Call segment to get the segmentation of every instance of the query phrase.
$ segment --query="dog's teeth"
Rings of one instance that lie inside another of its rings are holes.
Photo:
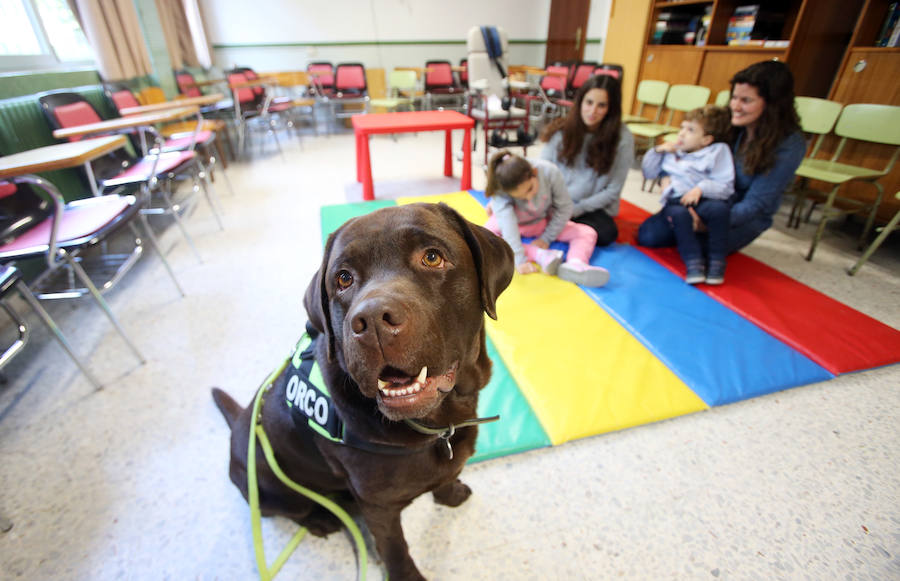
[[[427,375],[427,366],[423,366],[417,378],[417,383],[422,384],[426,381]]]
[[[378,388],[380,390],[385,391],[389,384],[385,381],[384,381],[380,379],[377,380]]]

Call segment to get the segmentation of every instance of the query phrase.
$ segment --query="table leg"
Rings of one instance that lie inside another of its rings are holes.
[[[471,129],[465,127],[463,141],[463,162],[461,181],[461,190],[467,190],[471,189],[471,152],[472,150],[470,141],[471,137]]]
[[[367,135],[362,135],[359,145],[361,154],[359,158],[360,160],[360,169],[362,173],[363,193],[363,199],[369,201],[374,200],[374,191],[370,157],[369,139]]]
[[[362,159],[361,142],[362,136],[358,131],[355,134],[356,160],[356,176],[357,182],[361,183],[363,181],[362,176],[362,165],[361,167]]]
[[[444,171],[444,176],[452,177],[452,147],[451,130],[445,130],[445,148]]]

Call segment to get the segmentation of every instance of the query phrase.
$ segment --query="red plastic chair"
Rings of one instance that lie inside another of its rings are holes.
[[[360,63],[340,63],[335,67],[334,86],[334,93],[328,98],[332,108],[332,113],[335,118],[346,118],[358,114],[367,112],[369,99],[364,65]],[[346,104],[364,104],[363,110],[353,109],[345,109]],[[340,105],[339,110],[334,106]]]
[[[311,77],[315,79],[310,89],[314,96],[327,97],[334,93],[334,68],[332,63],[324,61],[310,62],[307,67],[307,71]]]
[[[594,74],[594,70],[597,68],[598,64],[592,61],[583,61],[574,66],[566,91],[567,98],[571,99],[584,83],[589,78]]]
[[[443,104],[449,104],[451,109],[460,110],[464,107],[465,91],[455,82],[451,62],[444,60],[427,60],[425,66],[424,88],[427,109],[432,109],[437,105],[439,109],[445,108]]]

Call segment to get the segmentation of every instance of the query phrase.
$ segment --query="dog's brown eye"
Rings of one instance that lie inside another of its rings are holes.
[[[424,254],[422,259],[422,263],[426,266],[434,268],[441,267],[444,262],[443,256],[435,249],[428,249]]]
[[[353,281],[353,277],[351,273],[346,270],[342,270],[337,273],[336,280],[338,287],[342,290],[348,288],[352,285]]]

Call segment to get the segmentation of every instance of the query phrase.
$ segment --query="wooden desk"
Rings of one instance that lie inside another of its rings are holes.
[[[217,103],[225,98],[222,93],[215,93],[209,95],[180,99],[141,106],[127,108],[120,110],[120,115],[125,116],[140,115],[182,107],[191,106],[196,106],[201,107]]]
[[[363,199],[374,200],[374,194],[369,143],[369,136],[375,134],[386,134],[427,131],[445,131],[444,176],[452,176],[452,159],[451,130],[464,129],[463,146],[464,155],[460,189],[467,190],[471,187],[471,131],[475,124],[473,119],[456,111],[417,111],[415,112],[403,112],[355,115],[351,119],[356,139],[357,181],[363,183]]]
[[[124,146],[127,140],[124,135],[114,135],[47,146],[21,152],[0,158],[0,179],[5,179],[27,174],[70,168],[85,164],[89,165],[92,160]]]
[[[73,137],[81,137],[94,134],[112,132],[127,129],[150,126],[179,119],[199,113],[199,107],[194,106],[172,108],[150,113],[117,118],[94,123],[59,129],[53,131],[53,136],[58,139],[67,139]]]

